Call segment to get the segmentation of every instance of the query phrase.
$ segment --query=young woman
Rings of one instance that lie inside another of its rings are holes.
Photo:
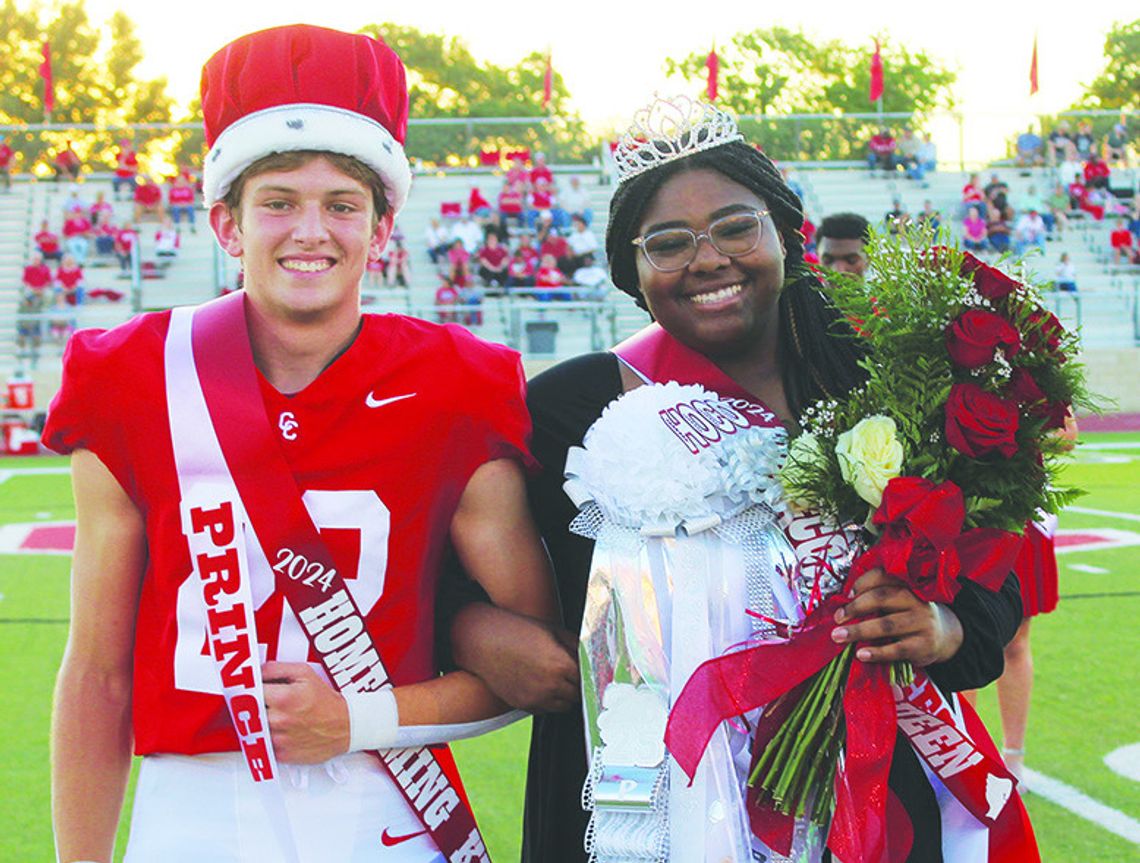
[[[718,655],[754,630],[749,609],[775,601],[771,573],[789,547],[781,529],[770,523],[759,531],[772,551],[767,563],[735,583],[716,577],[690,601],[661,583],[615,602],[594,591],[603,539],[591,540],[567,528],[579,509],[562,488],[570,450],[582,447],[587,432],[616,398],[651,383],[695,384],[753,416],[765,416],[768,430],[798,429],[798,417],[814,400],[842,394],[860,382],[860,346],[821,292],[818,280],[803,263],[802,205],[768,158],[744,141],[731,118],[712,107],[683,100],[665,107],[690,122],[641,142],[631,134],[618,149],[619,182],[611,206],[605,246],[614,283],[650,312],[656,322],[610,352],[590,354],[561,363],[530,381],[528,400],[534,422],[534,452],[544,468],[530,490],[536,517],[555,565],[566,625],[581,634],[582,678],[591,743],[597,739],[597,711],[606,679],[642,680],[673,698],[682,690],[691,661]],[[598,861],[622,858],[613,845],[676,863],[781,859],[749,831],[743,807],[752,728],[747,721],[725,731],[717,768],[695,805],[678,773],[670,773],[663,826],[635,825],[624,815],[606,824],[599,816],[590,828],[580,803],[588,772],[582,709],[535,717],[529,768],[523,858],[532,863],[582,863],[586,836]],[[943,691],[956,691],[1000,674],[1002,650],[1020,621],[1020,602],[1014,577],[998,595],[967,585],[951,607],[926,603],[876,569],[860,580],[832,639],[859,643],[859,662],[881,662],[904,658],[925,669]],[[508,621],[476,603],[461,611],[452,630],[458,661],[480,674],[506,699],[518,701],[556,664],[557,633]],[[897,744],[891,768],[891,793],[913,826],[908,861],[943,861],[937,798],[908,744]],[[704,605],[716,623],[678,656],[678,640],[662,633],[702,623]],[[610,732],[644,740],[655,732],[614,716]],[[615,460],[614,481],[649,485],[653,478]],[[629,848],[641,835],[668,834],[668,852]],[[648,411],[640,440],[648,442],[659,415]],[[586,797],[600,800],[607,789],[592,777]],[[595,755],[594,766],[613,767],[608,755]],[[807,859],[829,859],[817,849]],[[599,613],[608,621],[599,635]]]

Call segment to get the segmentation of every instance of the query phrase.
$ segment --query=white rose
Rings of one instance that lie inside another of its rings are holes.
[[[903,448],[897,437],[897,429],[894,420],[888,417],[877,415],[863,419],[850,430],[841,434],[837,440],[836,451],[843,479],[850,483],[860,497],[876,508],[881,504],[883,491],[890,480],[899,476],[904,456]]]

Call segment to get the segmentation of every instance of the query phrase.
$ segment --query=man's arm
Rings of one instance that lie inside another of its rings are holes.
[[[72,478],[77,511],[77,530],[71,580],[71,619],[69,635],[56,687],[52,726],[52,807],[59,861],[87,860],[110,861],[129,771],[132,741],[131,716],[133,642],[139,591],[147,554],[144,519],[107,467],[90,451],[77,450],[72,459]]]
[[[551,625],[559,618],[549,561],[527,507],[523,468],[515,461],[504,459],[485,463],[475,471],[464,490],[451,525],[451,538],[464,569],[480,584],[496,605],[540,625]],[[263,666],[266,698],[274,746],[281,761],[312,764],[345,752],[349,746],[348,710],[343,696],[333,691],[307,664],[273,662]],[[400,726],[436,725],[477,721],[503,712],[507,705],[495,697],[478,677],[463,670],[419,683],[394,688]],[[576,699],[576,675],[571,657],[564,660],[571,679],[567,684]]]

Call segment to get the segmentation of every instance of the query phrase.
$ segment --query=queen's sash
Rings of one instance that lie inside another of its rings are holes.
[[[244,542],[258,542],[277,574],[275,588],[284,595],[333,685],[340,691],[366,692],[392,686],[364,620],[309,515],[279,443],[267,419],[248,340],[243,291],[196,307],[173,310],[165,350],[169,416],[182,503],[183,525],[206,611],[207,637],[222,680],[228,711],[251,775],[275,824],[286,861],[296,861],[296,852],[284,807],[262,694],[260,661]],[[378,760],[449,863],[490,861],[446,745],[377,751]]]

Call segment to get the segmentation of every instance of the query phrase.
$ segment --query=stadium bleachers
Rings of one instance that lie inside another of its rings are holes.
[[[648,317],[624,294],[612,289],[600,301],[540,303],[524,297],[486,297],[480,309],[458,315],[483,337],[512,344],[530,358],[541,360],[605,348],[644,325]],[[1078,272],[1079,296],[1051,295],[1050,301],[1068,326],[1081,324],[1087,345],[1130,347],[1138,343],[1137,296],[1140,291],[1140,266],[1110,266],[1107,249],[1110,220],[1077,219],[1064,237],[1048,244],[1046,255],[1030,254],[1023,265],[1040,279],[1049,280],[1062,251],[1068,252]],[[793,177],[803,186],[807,212],[815,222],[828,213],[854,210],[878,225],[896,198],[914,215],[928,198],[953,230],[957,230],[960,193],[968,175],[957,171],[931,173],[921,185],[900,175],[887,177],[858,168],[834,170],[792,165]],[[425,251],[425,229],[445,201],[466,201],[473,184],[492,200],[502,180],[497,174],[417,174],[410,200],[397,222],[413,255],[409,288],[365,287],[366,308],[438,318],[433,299],[440,280]],[[15,182],[11,194],[0,195],[0,320],[8,322],[0,327],[0,374],[13,371],[23,362],[16,354],[14,322],[22,268],[36,229],[44,217],[58,223],[66,189],[44,182]],[[237,264],[217,249],[203,212],[199,212],[196,235],[183,228],[180,253],[175,263],[140,282],[139,308],[150,309],[200,302],[216,294],[218,285],[236,283]],[[88,288],[109,287],[129,294],[120,303],[90,302],[74,311],[78,326],[112,326],[132,314],[130,281],[122,279],[114,255],[86,268]],[[997,173],[1010,187],[1010,199],[1016,208],[1034,186],[1040,195],[1055,182],[1049,169],[997,168],[983,174]],[[604,233],[610,190],[591,169],[559,171],[560,182],[576,172],[591,195],[595,232]],[[142,261],[153,261],[153,221],[140,226]],[[99,190],[111,195],[109,179],[89,179],[80,186],[84,198],[91,201]],[[39,363],[49,368],[58,364],[58,352],[45,345]],[[116,223],[130,220],[129,203],[116,204]],[[1130,174],[1123,180],[1134,187],[1137,176]]]

